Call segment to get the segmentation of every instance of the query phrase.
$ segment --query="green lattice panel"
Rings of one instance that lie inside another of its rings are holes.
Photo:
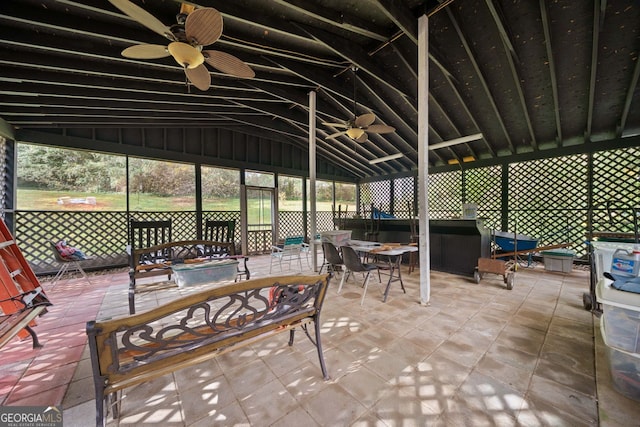
[[[415,197],[414,186],[414,177],[405,177],[403,178],[395,179],[393,184],[394,192],[393,196],[394,200],[394,209],[393,214],[399,218],[409,218],[411,212],[415,217],[414,195]]]
[[[390,193],[391,189],[391,184],[389,180],[384,180],[382,181],[378,181],[361,184],[360,191],[362,192],[360,201],[361,205],[360,209],[364,209],[368,212],[372,203],[373,203],[375,208],[380,209],[388,213],[390,209],[390,203],[391,197]]]
[[[587,233],[588,227],[588,158],[585,154],[555,158],[511,164],[509,168],[509,186],[508,193],[509,205],[508,230],[532,236],[540,239],[539,246],[568,242],[572,243],[571,249],[582,255],[586,250],[582,242]]]
[[[429,185],[428,192],[430,217],[436,219],[460,217],[462,208],[462,178],[461,171],[454,171],[443,173],[433,174],[429,175]]]
[[[509,208],[518,210],[535,209],[586,209],[588,201],[588,158],[585,154],[510,164],[509,169]]]
[[[492,229],[499,229],[501,220],[501,176],[502,168],[499,166],[478,168],[465,171],[465,203],[473,203],[478,206],[477,217],[483,219],[486,227]]]
[[[633,219],[633,212],[631,208],[640,206],[640,148],[636,147],[594,153],[593,160],[593,209],[592,230],[600,231],[634,232]],[[610,202],[611,220],[609,216],[607,210],[607,202]]]
[[[330,230],[334,230],[335,228],[333,220],[333,213],[328,211],[316,211],[316,232],[319,233]],[[311,228],[310,213],[307,219],[307,228],[309,235],[311,232]],[[308,235],[306,238],[311,239],[312,236]],[[337,216],[337,210],[336,213]]]
[[[16,240],[22,251],[36,273],[45,273],[56,271],[59,267],[54,258],[49,242],[53,240],[66,239],[71,245],[79,248],[89,255],[94,256],[93,260],[84,262],[87,267],[102,267],[126,264],[127,222],[126,212],[74,212],[52,211],[22,211],[16,213]]]
[[[279,223],[279,227],[278,231],[279,233],[278,238],[283,239],[288,236],[304,236],[304,232],[303,228],[304,220],[303,212],[297,211],[280,211],[278,217]]]

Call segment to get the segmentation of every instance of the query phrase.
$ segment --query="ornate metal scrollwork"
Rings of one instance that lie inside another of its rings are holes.
[[[137,325],[119,333],[118,359],[122,359],[121,371],[138,364],[159,359],[209,343],[216,342],[229,337],[240,336],[247,331],[265,326],[306,311],[312,310],[321,285],[321,281],[310,285],[293,284],[289,285],[276,284],[270,288],[261,288],[225,295],[207,300],[153,322]]]

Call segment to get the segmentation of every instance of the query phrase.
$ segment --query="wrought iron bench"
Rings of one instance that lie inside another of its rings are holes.
[[[320,337],[320,313],[331,275],[287,276],[261,278],[226,285],[190,295],[140,314],[101,322],[91,321],[86,324],[94,379],[96,403],[96,426],[104,426],[110,408],[114,419],[119,418],[121,390],[202,362],[285,331],[289,331],[289,346],[293,345],[295,328],[300,327],[315,346],[324,379],[329,379],[324,360]],[[314,338],[309,332],[308,327],[312,323],[314,328]]]
[[[233,244],[226,242],[218,242],[206,240],[186,240],[182,241],[169,242],[145,248],[133,249],[130,255],[130,267],[129,274],[130,278],[129,291],[129,314],[135,314],[135,294],[143,291],[137,287],[137,279],[158,276],[166,276],[170,279],[172,271],[171,266],[176,262],[182,262],[189,259],[202,258],[219,259],[219,252],[221,247],[227,248],[227,253],[234,254]],[[145,284],[148,290],[158,290],[158,283]],[[166,285],[166,281],[162,281],[161,285]]]
[[[42,292],[42,288],[39,287],[34,290],[25,293],[15,297],[11,297],[9,300],[23,305],[23,308],[9,314],[4,315],[0,315],[0,349],[15,336],[19,334],[22,330],[26,330],[32,339],[34,349],[43,346],[39,343],[36,332],[30,326],[33,320],[46,312],[46,308],[51,305],[47,297]]]

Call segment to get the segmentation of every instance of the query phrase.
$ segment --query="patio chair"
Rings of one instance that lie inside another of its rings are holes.
[[[304,238],[301,236],[296,236],[294,237],[286,237],[283,244],[279,245],[273,245],[272,247],[270,267],[270,275],[272,271],[274,261],[277,261],[280,267],[280,271],[282,271],[282,267],[283,261],[288,263],[290,269],[292,260],[297,260],[301,271],[302,271],[302,254],[304,242]]]
[[[343,284],[348,278],[351,273],[361,272],[365,274],[365,278],[362,286],[364,289],[361,301],[361,305],[363,305],[367,289],[371,271],[377,270],[379,274],[379,267],[377,264],[369,263],[363,263],[357,252],[351,246],[342,246],[341,248],[343,261],[346,268],[346,271],[340,283],[338,290],[338,294],[340,294]]]
[[[333,272],[342,271],[344,264],[343,260],[337,248],[330,242],[322,242],[322,246],[324,255],[324,262],[320,269],[319,274],[321,274],[325,266],[326,266],[328,272]]]
[[[205,222],[204,239],[216,242],[229,243],[234,243],[235,228],[235,220],[206,220]],[[243,260],[244,269],[240,269],[240,263],[238,263],[238,269],[236,281],[246,275],[246,280],[250,280],[250,272],[247,265],[249,257],[241,254],[236,255],[235,244],[230,252],[228,246],[213,247],[212,250],[215,255],[222,258],[230,258],[238,260]]]
[[[172,270],[169,268],[159,272],[155,271],[162,260],[169,260],[172,254],[166,253],[162,253],[152,254],[152,258],[146,257],[141,257],[136,265],[133,255],[135,250],[148,248],[170,242],[172,241],[171,233],[172,227],[171,219],[165,220],[153,220],[141,221],[133,219],[130,222],[130,230],[129,243],[127,250],[129,256],[130,272],[129,299],[129,304],[130,314],[135,314],[135,295],[138,291],[136,288],[136,275],[142,271],[151,276],[159,275],[163,275],[166,270],[167,280],[171,279]]]
[[[77,250],[72,253],[61,253],[61,248],[59,244],[63,241],[50,241],[50,243],[55,259],[61,266],[57,273],[52,280],[51,285],[51,290],[55,287],[57,283],[66,272],[78,271],[90,285],[92,284],[88,276],[79,262],[92,258],[86,256],[82,252]]]

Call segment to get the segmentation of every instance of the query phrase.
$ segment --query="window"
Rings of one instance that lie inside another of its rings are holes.
[[[126,211],[126,178],[125,157],[80,150],[74,150],[19,143],[17,147],[17,179],[16,208],[20,210],[100,211]]]
[[[129,158],[129,177],[130,189],[129,203],[131,211],[178,211],[195,210],[195,165],[136,158]]]
[[[240,174],[239,170],[214,167],[207,167],[203,166],[201,171],[202,181],[202,202],[204,211],[240,211]]]

